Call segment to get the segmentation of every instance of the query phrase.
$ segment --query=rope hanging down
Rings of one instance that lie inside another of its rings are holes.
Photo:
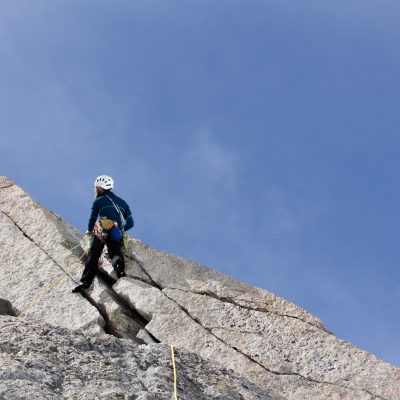
[[[59,276],[57,280],[53,280],[49,286],[43,290],[40,294],[36,296],[28,306],[21,312],[19,316],[23,317],[33,306],[37,304],[48,294],[52,291],[66,279],[69,277],[73,280],[75,280],[71,277],[71,273],[81,264],[79,262],[71,268],[71,269],[67,271],[63,271],[63,274]],[[174,400],[178,400],[177,391],[177,376],[175,360],[174,349],[173,345],[170,345],[173,370],[173,380]],[[24,277],[43,267],[48,260],[45,261],[31,268],[28,272],[21,275],[15,279],[9,281],[6,283],[13,283],[20,282],[22,279]],[[78,245],[68,250],[70,252],[81,245]],[[81,259],[86,254],[84,253],[78,258]]]
[[[174,352],[174,348],[171,344],[171,354],[173,369],[173,377],[174,395],[174,400],[178,400],[177,393],[177,378],[175,361]]]

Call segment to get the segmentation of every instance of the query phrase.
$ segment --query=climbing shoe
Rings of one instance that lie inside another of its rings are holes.
[[[124,271],[120,271],[118,272],[117,273],[117,277],[119,278],[126,277],[126,275]]]
[[[85,289],[89,288],[91,286],[87,284],[82,284],[77,286],[72,290],[72,293],[76,293],[81,292]]]

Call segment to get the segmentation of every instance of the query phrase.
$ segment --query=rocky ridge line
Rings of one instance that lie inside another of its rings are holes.
[[[136,240],[132,240],[133,251],[126,263],[128,277],[115,282],[115,275],[106,257],[101,267],[102,273],[84,297],[69,294],[71,281],[67,280],[55,290],[59,300],[66,300],[68,307],[57,311],[65,312],[87,310],[83,318],[78,318],[74,328],[94,332],[107,332],[119,337],[128,338],[139,343],[168,343],[193,352],[204,358],[228,367],[257,384],[280,393],[288,399],[313,398],[352,399],[376,399],[395,400],[400,398],[400,383],[399,370],[380,361],[371,355],[335,338],[318,319],[292,304],[260,289],[254,288],[210,269],[167,253],[157,251]],[[17,186],[6,182],[0,181],[0,211],[11,220],[15,227],[13,233],[23,237],[17,242],[29,240],[36,249],[34,253],[44,253],[63,273],[78,262],[79,252],[57,261],[56,253],[79,242],[80,234],[60,217],[44,209]],[[37,318],[41,316],[50,323],[61,326],[68,325],[43,307],[37,307],[27,314]],[[23,212],[44,218],[43,230],[32,230]],[[16,300],[16,291],[10,290],[5,297],[20,310],[27,301]],[[41,285],[32,288],[34,292],[55,277],[54,268],[45,268],[50,276]],[[71,276],[78,281],[81,271],[78,267]],[[31,265],[29,259],[21,260],[21,266]],[[43,231],[50,232],[46,239]],[[55,302],[51,307],[59,308]],[[4,290],[0,288],[0,298]]]

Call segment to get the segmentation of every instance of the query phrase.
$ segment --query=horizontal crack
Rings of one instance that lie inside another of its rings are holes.
[[[15,184],[10,184],[6,186],[0,186],[0,189],[5,189],[9,188],[13,186],[15,186]]]
[[[187,309],[175,300],[167,295],[164,291],[163,293],[166,297],[172,301],[190,318],[203,328],[207,330],[214,337],[227,346],[233,349],[245,357],[250,361],[256,364],[268,372],[278,376],[295,376],[301,379],[318,384],[323,384],[335,386],[354,391],[359,391],[364,392],[379,399],[384,400],[389,400],[372,393],[367,389],[357,388],[336,383],[327,381],[319,381],[315,379],[301,375],[300,373],[292,372],[285,372],[275,371],[270,369],[251,357],[251,356],[245,353],[237,348],[230,345],[218,336],[208,328],[202,325],[200,321],[197,318],[193,317]]]
[[[229,297],[219,296],[212,292],[206,291],[195,291],[187,289],[165,286],[167,287],[163,287],[156,283],[151,276],[147,271],[143,263],[132,253],[132,257],[126,256],[126,257],[131,260],[137,263],[141,269],[149,279],[151,282],[151,284],[161,290],[168,288],[171,289],[175,289],[190,293],[202,295],[206,295],[217,300],[227,303],[232,304],[244,309],[261,312],[268,313],[279,316],[298,320],[320,330],[332,335],[333,333],[329,331],[322,325],[315,324],[299,317],[289,314],[284,314],[268,310],[261,310],[244,305],[237,302],[233,299],[227,298]],[[268,304],[264,302],[260,302],[254,301],[267,306]]]
[[[234,305],[240,308],[250,310],[248,311],[253,311],[265,313],[279,316],[287,318],[295,319],[312,326],[313,327],[320,330],[332,335],[333,334],[320,326],[312,323],[299,317],[292,315],[288,314],[284,314],[268,310],[258,310],[249,306],[242,305],[234,300],[227,297],[219,296],[214,293],[206,291],[193,291],[185,289],[169,288],[172,289],[179,290],[186,293],[190,293],[208,296],[222,302]],[[265,302],[261,304],[266,304]]]
[[[288,314],[284,314],[268,310],[260,310],[238,303],[232,299],[222,296],[218,297],[215,293],[204,291],[194,291],[173,287],[166,286],[165,289],[175,289],[188,293],[206,295],[219,301],[235,305],[235,306],[252,311],[257,311],[279,316],[286,318],[296,319],[317,329],[332,335],[334,334],[328,330],[322,325],[315,324],[297,316]],[[323,384],[335,386],[354,391],[362,391],[378,399],[388,400],[380,396],[371,392],[367,389],[362,389],[344,385],[337,383],[325,381],[319,381],[302,375],[298,373],[282,373],[278,371],[270,370],[246,354],[235,348],[235,350],[270,373],[278,375],[289,375],[296,376],[302,379],[319,384]],[[136,256],[132,253],[132,257],[126,257],[136,262],[152,283],[152,285],[159,289],[169,299],[179,306],[181,310],[187,314],[190,318],[205,329],[216,338],[229,347],[231,347],[207,328],[202,325],[197,319],[190,315],[189,311],[182,307],[178,302],[171,298],[163,292],[164,288],[157,284],[152,278],[141,261],[138,260]],[[259,303],[267,306],[267,303],[261,302]]]
[[[333,382],[325,381],[319,381],[313,378],[305,376],[299,373],[295,372],[287,372],[277,371],[270,369],[240,350],[235,347],[231,347],[247,358],[251,361],[255,363],[269,372],[276,375],[281,376],[294,376],[316,384],[329,385],[339,387],[353,391],[365,392],[372,396],[374,396],[380,399],[387,400],[373,394],[366,389],[349,386]]]

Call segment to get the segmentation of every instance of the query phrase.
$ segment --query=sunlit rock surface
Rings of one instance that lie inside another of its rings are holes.
[[[253,287],[214,270],[146,245],[139,240],[131,239],[131,252],[126,256],[127,277],[118,280],[105,253],[101,262],[99,275],[92,286],[83,295],[70,293],[82,273],[84,254],[79,245],[81,234],[63,219],[43,207],[6,177],[0,177],[0,271],[2,278],[0,284],[0,399],[45,398],[102,398],[171,399],[171,356],[168,344],[177,349],[181,377],[178,381],[179,399],[261,399],[400,400],[400,370],[332,335],[320,320],[299,307],[262,289]],[[18,343],[22,352],[18,357]]]

